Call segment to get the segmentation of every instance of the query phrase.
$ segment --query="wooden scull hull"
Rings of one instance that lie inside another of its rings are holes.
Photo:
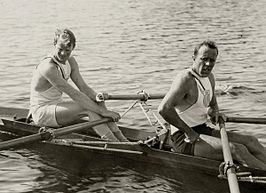
[[[93,153],[112,157],[116,159],[124,159],[130,161],[136,161],[141,163],[150,164],[173,169],[184,169],[186,170],[210,175],[216,178],[219,173],[219,167],[221,162],[204,158],[175,153],[150,147],[146,145],[134,142],[128,143],[119,143],[102,141],[98,138],[95,138],[95,134],[93,132],[89,135],[79,134],[73,134],[66,136],[63,138],[55,139],[51,141],[42,142],[42,146],[51,146],[56,149],[69,149],[66,151],[81,152],[84,154]],[[18,117],[24,117],[27,112],[27,109],[0,108],[0,116],[5,118],[4,123],[0,125],[0,130],[13,133],[19,136],[27,135],[35,133],[39,131],[39,127],[35,125],[32,125],[12,120],[12,116],[16,115]],[[250,189],[263,193],[266,189],[266,185],[265,181],[259,181],[266,177],[266,171],[251,168],[241,167],[238,172],[250,172],[250,176],[250,180],[245,180],[240,183],[240,188],[245,191],[246,187],[253,187]],[[156,133],[141,130],[126,128],[128,127],[119,127],[127,137],[133,141],[140,139],[145,140],[148,136],[152,137]],[[253,179],[251,177],[260,176],[259,180]]]

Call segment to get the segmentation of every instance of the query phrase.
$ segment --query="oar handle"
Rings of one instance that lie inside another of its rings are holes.
[[[104,93],[98,93],[96,97],[96,100],[100,102],[100,101],[109,100],[141,100],[145,101],[149,99],[149,100],[154,99],[163,99],[165,95],[166,94],[148,94],[144,92],[137,94],[123,94],[115,95]]]
[[[219,117],[219,124],[221,137],[222,147],[223,151],[224,161],[228,168],[226,171],[229,187],[231,193],[240,193],[235,167],[234,169],[233,164],[234,166],[233,160],[230,149],[228,137],[226,132],[225,123],[224,117],[220,116]]]
[[[226,122],[241,123],[256,124],[266,124],[266,118],[262,118],[246,117],[230,117],[232,116],[226,118]]]
[[[162,99],[164,96],[164,94],[151,94],[146,97],[144,94],[137,94],[133,95],[108,95],[107,101],[108,100],[139,100],[154,99]]]
[[[219,116],[219,123],[221,138],[223,150],[224,158],[225,162],[230,162],[232,165],[233,161],[231,154],[229,143],[228,137],[226,131],[224,118],[221,116]]]

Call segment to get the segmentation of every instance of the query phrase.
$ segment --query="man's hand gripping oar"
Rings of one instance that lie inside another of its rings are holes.
[[[219,125],[220,129],[221,138],[223,153],[225,165],[225,174],[227,177],[229,185],[230,191],[232,193],[240,193],[236,172],[232,157],[230,149],[230,147],[227,134],[226,132],[225,123],[226,118],[224,115],[220,114],[218,118]]]

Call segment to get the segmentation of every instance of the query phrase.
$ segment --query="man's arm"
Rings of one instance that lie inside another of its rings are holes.
[[[42,76],[46,78],[50,83],[61,91],[65,93],[82,107],[86,110],[89,110],[101,115],[103,115],[107,113],[106,111],[107,110],[102,107],[100,107],[92,100],[88,96],[74,88],[63,79],[61,74],[59,70],[56,68],[54,64],[50,63],[49,63],[45,65],[40,65],[38,69]]]
[[[96,97],[97,93],[90,87],[86,83],[82,77],[79,70],[79,67],[74,57],[70,57],[69,60],[69,62],[71,66],[71,78],[72,80],[82,93],[86,94],[90,99],[96,102]]]
[[[187,74],[181,74],[177,76],[173,82],[169,91],[164,98],[159,106],[158,110],[161,116],[169,123],[184,132],[187,136],[190,141],[193,142],[197,139],[199,135],[192,129],[180,118],[175,109],[175,105],[176,106],[183,100],[184,100],[185,96],[188,92],[189,87],[191,87],[186,82],[190,81]]]

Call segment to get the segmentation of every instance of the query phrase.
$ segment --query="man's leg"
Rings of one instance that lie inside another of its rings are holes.
[[[222,147],[221,140],[218,138],[206,135],[200,135],[201,140],[198,142],[196,142],[194,150],[194,155],[207,158],[218,160],[223,160]],[[244,165],[246,165],[250,167],[259,168],[266,170],[266,166],[263,162],[259,160],[249,152],[247,148],[244,145],[235,143],[230,143],[230,146],[233,159]]]
[[[67,125],[71,124],[84,117],[89,117],[89,121],[93,121],[96,120],[101,119],[101,116],[93,112],[86,111],[76,103],[72,101],[66,101],[68,102],[63,102],[58,104],[56,108],[56,119],[58,124],[61,125]],[[104,139],[107,139],[111,141],[118,141],[118,140],[113,134],[109,128],[107,124],[102,124],[93,127],[94,131],[101,137]]]
[[[93,127],[94,131],[100,136],[101,136],[101,138],[110,140],[111,141],[119,141],[119,140],[114,134],[110,128],[109,125],[110,121],[109,123],[99,125]],[[97,120],[102,118],[101,116],[93,112],[88,112],[89,120],[90,121],[92,121]]]
[[[234,142],[236,143],[245,145],[246,147],[252,155],[253,155],[258,159],[264,163],[266,164],[266,151],[265,147],[261,144],[259,143],[258,139],[252,136],[238,133],[234,132],[227,132],[228,138],[230,142]],[[213,132],[215,136],[220,137],[220,132],[216,130],[216,131]]]
[[[122,142],[127,142],[129,141],[123,134],[115,122],[110,122],[106,124],[108,125],[108,126],[117,139]]]

